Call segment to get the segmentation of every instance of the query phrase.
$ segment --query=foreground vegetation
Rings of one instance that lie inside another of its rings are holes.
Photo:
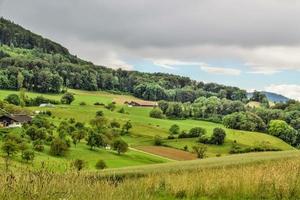
[[[0,199],[7,199],[95,199],[204,199],[299,199],[300,195],[300,163],[299,152],[287,152],[248,154],[218,158],[214,158],[197,161],[188,161],[139,168],[131,168],[114,171],[106,170],[101,173],[75,172],[69,172],[60,174],[54,173],[50,170],[46,168],[41,169],[37,172],[33,172],[25,170],[21,173],[17,172],[5,173],[0,173]]]

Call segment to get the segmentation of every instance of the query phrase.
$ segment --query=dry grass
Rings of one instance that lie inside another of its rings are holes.
[[[137,176],[132,174],[104,175],[100,173],[76,172],[70,172],[62,174],[54,173],[44,170],[33,172],[28,171],[21,173],[4,173],[0,174],[0,199],[88,199],[128,199],[132,200],[139,199],[174,199],[178,198],[187,199],[279,199],[300,199],[300,157],[274,161],[266,161],[259,163],[233,165],[222,167],[200,168],[188,171],[184,170],[180,170],[175,172],[154,173]]]

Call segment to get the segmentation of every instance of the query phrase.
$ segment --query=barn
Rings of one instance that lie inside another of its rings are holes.
[[[147,101],[136,100],[128,102],[126,101],[127,102],[123,102],[129,106],[133,106],[146,107],[156,107],[157,105],[157,103],[155,102]]]

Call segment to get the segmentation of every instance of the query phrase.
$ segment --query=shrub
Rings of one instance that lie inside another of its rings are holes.
[[[42,141],[41,140],[37,140],[33,142],[33,148],[35,151],[42,152],[44,151],[44,146]]]
[[[154,145],[159,146],[161,146],[163,142],[162,138],[158,135],[157,134],[154,138]]]
[[[55,138],[52,142],[50,148],[50,154],[54,156],[61,156],[65,155],[66,151],[67,153],[68,147],[65,141],[59,138]]]
[[[164,115],[161,109],[159,108],[155,108],[151,110],[149,114],[150,117],[155,118],[161,119],[164,118]]]
[[[125,109],[123,107],[119,110],[118,111],[118,112],[124,114],[125,113]]]
[[[197,154],[197,158],[203,159],[205,156],[205,154],[207,150],[207,146],[203,144],[199,144],[197,145],[192,147],[194,152],[195,153]]]
[[[169,131],[170,134],[179,134],[180,130],[180,128],[177,124],[173,124],[170,128]]]
[[[95,101],[94,105],[99,106],[104,106],[105,104],[104,103],[96,102]]]
[[[101,110],[100,110],[96,112],[96,117],[103,117],[104,116],[104,112]]]
[[[103,169],[107,168],[107,167],[106,163],[102,160],[98,160],[100,161],[97,161],[96,165],[96,169]]]
[[[113,142],[112,146],[114,150],[116,150],[119,155],[122,153],[124,153],[128,151],[128,144],[124,141],[121,139],[117,139]]]
[[[61,103],[64,104],[71,104],[75,99],[74,95],[72,93],[68,93],[68,92],[64,94],[61,99]]]
[[[116,107],[116,106],[114,102],[113,102],[109,103],[109,104],[105,106],[105,108],[111,111],[114,111]]]
[[[120,128],[120,123],[114,119],[110,124],[111,127],[114,128]]]
[[[78,171],[81,171],[85,166],[85,161],[80,159],[77,159],[72,162],[72,166]]]
[[[79,105],[82,106],[83,106],[87,105],[86,102],[80,102]]]
[[[222,145],[224,142],[226,135],[225,131],[223,130],[225,129],[219,128],[214,128],[213,130],[213,134],[210,140],[210,142],[211,144]]]
[[[194,137],[198,137],[206,134],[206,130],[204,128],[200,127],[195,127],[191,129],[190,129],[189,133],[189,137],[193,138]]]
[[[21,101],[18,95],[16,94],[11,94],[9,95],[5,98],[5,102],[6,101],[11,104],[18,105],[16,106],[20,105]]]
[[[166,138],[169,139],[175,139],[175,136],[174,135],[170,135]]]
[[[188,146],[186,144],[183,148],[184,151],[188,151]]]
[[[21,156],[24,161],[29,162],[29,161],[33,161],[35,156],[34,151],[30,150],[25,150],[22,154]]]
[[[182,131],[178,136],[178,138],[189,138],[189,133],[185,132],[187,131]]]
[[[208,144],[210,143],[210,138],[207,136],[205,135],[203,135],[199,137],[198,140],[199,143]]]

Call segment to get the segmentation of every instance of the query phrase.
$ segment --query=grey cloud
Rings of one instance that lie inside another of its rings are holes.
[[[300,43],[300,29],[298,25],[300,21],[300,2],[292,0],[287,1],[271,0],[221,0],[191,0],[187,1],[177,0],[167,0],[163,1],[157,0],[129,0],[125,1],[113,0],[103,0],[99,1],[91,0],[28,0],[24,1],[16,0],[5,0],[2,11],[4,15],[10,17],[18,22],[34,28],[43,32],[55,31],[54,36],[71,36],[90,41],[102,41],[131,48],[158,47],[178,47],[192,45],[201,45],[205,44],[250,46],[263,45],[295,45]]]
[[[248,65],[254,72],[287,69],[300,69],[300,57],[297,52],[300,48],[300,1],[294,0],[189,0],[128,0],[124,1],[114,0],[0,0],[0,14],[34,31],[61,43],[67,47],[74,53],[82,57],[93,61],[98,64],[119,65],[123,63],[122,58],[135,59],[149,59],[154,60],[169,59],[181,62],[206,62],[210,60],[233,60],[243,63],[253,63]]]

